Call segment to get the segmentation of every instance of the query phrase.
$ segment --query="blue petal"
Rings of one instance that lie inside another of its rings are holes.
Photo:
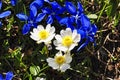
[[[6,77],[6,79],[4,80],[12,80],[13,76],[14,76],[12,72],[7,72]]]
[[[53,18],[50,14],[47,19],[47,24],[52,24],[53,22]]]
[[[17,17],[22,21],[27,21],[28,19],[28,18],[25,14],[21,13],[20,14],[16,14]]]
[[[89,28],[91,24],[89,19],[85,14],[81,14],[81,18],[80,18],[82,26],[85,28],[83,29],[88,29]]]
[[[89,42],[89,40],[87,40],[76,50],[78,51],[82,48],[84,48]]]
[[[53,9],[57,9],[62,7],[55,1],[54,1],[50,3]]]
[[[0,15],[0,18],[3,18],[9,16],[11,13],[11,11],[4,11],[6,12],[2,12]]]
[[[25,35],[26,34],[30,31],[31,25],[30,24],[26,24],[23,26],[22,33]]]
[[[44,13],[39,13],[37,17],[36,16],[36,21],[34,22],[41,22],[44,18],[46,14]]]
[[[30,5],[30,9],[31,9],[33,5],[34,6],[39,9],[40,8],[43,6],[44,0],[37,0],[33,1]]]
[[[3,80],[3,77],[0,73],[0,80]]]
[[[65,5],[66,8],[69,13],[75,15],[76,13],[76,7],[71,3],[73,2],[66,2]]]
[[[30,17],[32,21],[36,16],[37,14],[37,8],[35,6],[31,6],[30,11]]]
[[[95,34],[96,33],[98,29],[96,25],[94,24],[92,24],[91,26],[92,28],[92,32],[94,36]]]
[[[56,15],[54,15],[54,18],[59,22],[62,18],[60,16]]]
[[[11,0],[11,5],[14,6],[16,5],[17,1],[18,0]]]
[[[0,11],[2,7],[2,1],[0,0]]]
[[[51,14],[52,13],[51,9],[50,9],[46,7],[44,8],[42,8],[42,12],[47,14]]]
[[[62,25],[66,25],[67,22],[68,24],[68,17],[64,17],[66,18],[63,18],[58,22]]]
[[[77,29],[77,32],[81,35],[81,39],[87,38],[86,37],[86,32],[80,29]]]
[[[2,26],[2,22],[0,20],[0,28]]]
[[[84,10],[80,2],[78,2],[77,5],[79,13],[79,14],[84,12]]]

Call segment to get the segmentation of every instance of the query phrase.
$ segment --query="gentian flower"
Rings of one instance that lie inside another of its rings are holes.
[[[11,13],[11,11],[7,10],[9,11],[7,11],[0,13],[0,19],[4,18],[10,15]],[[2,7],[2,1],[0,1],[0,11]],[[2,26],[2,22],[0,20],[0,28]]]
[[[95,24],[91,24],[89,19],[86,15],[82,14],[81,15],[81,20],[80,18],[81,22],[81,26],[79,26],[77,30],[79,34],[80,32],[82,39],[83,39],[87,40],[79,47],[77,51],[78,51],[82,48],[86,46],[89,42],[94,42],[95,41],[94,37],[97,31],[97,26]]]
[[[3,77],[0,73],[0,80],[12,80],[13,76],[14,76],[12,72],[8,72],[7,71],[6,76],[4,79]]]
[[[54,58],[49,58],[51,57],[47,58],[48,65],[54,69],[57,69],[59,71],[60,69],[61,72],[65,72],[66,70],[70,68],[70,64],[72,60],[72,58],[70,54],[65,54],[63,55],[61,51],[57,53]]]
[[[46,45],[50,44],[52,39],[53,39],[55,35],[54,31],[55,33],[55,29],[52,25],[52,28],[50,24],[49,23],[46,27],[46,29],[43,29],[45,28],[41,25],[37,26],[37,28],[33,28],[33,32],[29,32],[31,33],[30,37],[34,40],[38,42],[36,43],[42,43],[43,41]]]
[[[58,16],[64,12],[64,8],[59,5],[56,1],[52,1],[54,2],[49,2],[49,3],[51,6],[51,8],[46,7],[42,8],[42,12],[48,15],[47,22],[47,24],[52,24],[55,18],[58,22],[61,18],[62,17]]]
[[[77,8],[74,6],[72,2],[70,2],[66,1],[65,4],[65,8],[67,11],[68,13],[69,11],[70,16],[68,17],[66,17],[60,20],[60,24],[63,24],[61,25],[65,24],[65,25],[73,30],[74,28],[73,24],[77,23],[75,24],[80,25],[80,21],[81,13],[85,12],[84,11],[82,6],[79,1],[78,3],[77,1]]]
[[[11,5],[14,6],[17,4],[17,0],[11,0]]]
[[[42,13],[37,14],[37,10],[35,6],[31,6],[30,11],[30,15],[28,16],[22,13],[16,14],[17,17],[22,21],[24,21],[28,23],[24,24],[22,31],[23,34],[26,34],[30,31],[31,27],[37,27],[37,23],[41,21],[45,16],[45,15],[46,14]]]
[[[48,2],[49,3],[51,1],[47,0],[34,0],[30,5],[30,9],[33,5],[34,6],[38,9],[39,9],[43,6],[44,2]]]
[[[70,52],[74,47],[78,45],[78,41],[79,43],[81,39],[81,35],[77,33],[77,30],[73,30],[73,33],[70,28],[66,28],[66,30],[61,30],[60,33],[62,35],[56,35],[55,38],[57,40],[54,41],[54,45],[57,46],[56,49],[62,51],[64,51],[66,54],[66,52]]]

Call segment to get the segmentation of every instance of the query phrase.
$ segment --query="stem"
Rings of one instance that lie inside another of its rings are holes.
[[[98,17],[97,22],[98,22],[104,10],[107,5],[107,3],[105,3],[105,4],[100,12],[99,16]]]

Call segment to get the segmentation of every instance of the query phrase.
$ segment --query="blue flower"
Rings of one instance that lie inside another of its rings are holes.
[[[42,8],[42,12],[48,15],[47,20],[47,24],[52,24],[55,18],[58,22],[61,18],[59,15],[63,13],[65,9],[59,5],[56,1],[52,1],[54,2],[49,2],[49,3],[51,6],[51,8],[46,7]]]
[[[4,18],[10,15],[11,13],[11,11],[7,10],[9,11],[5,11],[1,13],[0,14],[0,19]],[[0,1],[0,11],[2,7],[2,1]],[[0,20],[0,28],[2,26],[2,22]]]
[[[48,2],[49,3],[51,1],[47,0],[34,0],[30,5],[30,9],[33,5],[34,6],[39,9],[43,6],[44,2]]]
[[[94,42],[95,41],[94,37],[97,31],[97,26],[95,24],[91,24],[89,19],[86,15],[82,14],[81,15],[81,19],[80,17],[81,24],[77,29],[78,33],[81,34],[81,38],[86,40],[85,41],[80,47],[79,47],[77,51],[78,51],[82,48],[86,46],[89,42]]]
[[[6,76],[4,79],[3,77],[0,73],[0,80],[12,80],[13,76],[14,76],[12,72],[8,72],[7,71]]]
[[[11,0],[11,5],[14,6],[17,4],[17,0]]]
[[[80,19],[81,15],[84,11],[81,4],[79,3],[81,2],[77,2],[77,8],[74,6],[72,2],[70,2],[66,1],[65,4],[65,8],[67,11],[68,13],[69,11],[70,16],[63,18],[60,20],[60,24],[65,25],[73,30],[75,26],[73,26],[73,24],[77,24],[78,25],[79,24],[80,26]]]
[[[30,11],[30,15],[28,16],[22,13],[16,14],[16,15],[21,21],[25,21],[27,23],[25,24],[24,25],[22,31],[23,34],[26,34],[30,31],[31,27],[37,27],[38,24],[37,23],[41,21],[45,16],[45,13],[41,13],[37,14],[37,10],[35,6],[31,6]]]

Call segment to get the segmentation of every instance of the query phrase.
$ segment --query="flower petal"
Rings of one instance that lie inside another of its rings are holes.
[[[11,0],[11,5],[14,6],[16,5],[17,1],[18,0]]]
[[[2,7],[2,1],[0,0],[0,11]]]
[[[65,72],[66,70],[70,68],[70,65],[68,64],[64,64],[61,66],[60,67],[61,72]]]
[[[2,22],[0,20],[0,28],[2,26]]]
[[[44,0],[37,0],[33,1],[30,5],[30,7],[31,9],[33,5],[34,6],[39,9],[40,8],[43,6]]]
[[[13,73],[14,72],[7,72],[6,77],[6,79],[4,80],[12,80],[13,76],[14,76]]]
[[[84,10],[80,2],[77,2],[77,5],[79,13],[80,14],[84,12]]]
[[[58,69],[59,67],[59,65],[54,62],[56,61],[52,58],[47,58],[48,65],[52,67],[54,69]]]
[[[31,26],[29,24],[25,24],[23,27],[22,32],[24,35],[28,33],[30,30]]]
[[[49,15],[47,19],[47,24],[52,24],[53,23],[53,19],[52,15]]]
[[[65,54],[66,63],[70,63],[72,60],[72,55],[71,57],[70,53],[66,53],[68,54]]]
[[[26,14],[21,13],[20,14],[16,14],[17,17],[22,21],[27,21],[28,20],[28,16],[24,15]]]
[[[76,14],[76,8],[73,4],[72,2],[66,2],[65,5],[66,8],[69,13],[73,15]]]
[[[81,22],[82,26],[86,31],[88,28],[91,24],[89,19],[86,15],[82,13],[81,16]]]
[[[0,18],[3,18],[9,16],[11,13],[11,11],[4,11],[6,12],[2,12],[0,15]]]
[[[37,17],[35,22],[41,22],[44,18],[46,15],[45,13],[39,13]]]
[[[31,6],[30,11],[30,19],[32,20],[36,17],[37,13],[37,8],[35,6]]]

